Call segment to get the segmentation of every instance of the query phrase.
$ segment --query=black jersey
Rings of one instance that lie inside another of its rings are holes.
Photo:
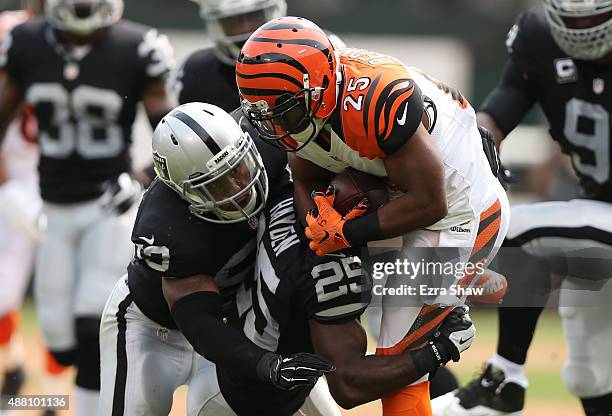
[[[529,99],[528,103],[539,102],[550,125],[550,133],[554,140],[558,142],[563,152],[571,156],[576,173],[579,177],[587,197],[605,201],[612,201],[611,163],[612,149],[610,138],[612,103],[612,65],[600,65],[593,62],[573,60],[558,47],[549,30],[543,8],[539,6],[520,16],[517,22],[508,35],[507,45],[512,64],[525,80],[520,88]],[[495,115],[495,108],[483,108],[483,110]]]
[[[223,63],[215,54],[214,47],[197,51],[190,55],[176,73],[172,83],[172,89],[177,96],[180,104],[191,102],[203,102],[213,104],[229,112],[239,107],[240,103],[235,78],[235,71],[234,67]]]
[[[236,290],[245,277],[252,275],[256,253],[255,230],[248,222],[229,224],[216,224],[197,218],[190,213],[188,203],[157,178],[146,192],[140,205],[131,238],[135,248],[134,259],[128,267],[128,283],[135,302],[145,315],[162,326],[172,329],[176,327],[162,293],[161,278],[183,278],[201,274],[213,276],[222,294],[229,298]],[[270,186],[269,198],[274,200],[278,194],[291,189],[285,152],[255,140],[265,166]],[[238,110],[231,114],[240,121],[241,127],[255,137],[256,131]]]
[[[89,45],[72,48],[62,41],[61,34],[55,30],[43,19],[35,18],[15,28],[6,40],[0,60],[6,71],[22,88],[26,102],[35,110],[39,131],[38,138],[41,154],[39,166],[42,199],[62,203],[91,199],[102,194],[108,181],[131,169],[129,150],[132,125],[136,116],[137,106],[146,88],[153,82],[162,81],[169,71],[172,63],[172,52],[167,40],[153,29],[123,20],[109,27],[98,40]]]
[[[308,247],[308,240],[304,237],[300,222],[296,220],[290,193],[268,206],[265,213],[265,220],[260,220],[258,232],[258,250],[256,268],[253,279],[245,281],[236,295],[236,303],[243,320],[243,331],[256,345],[284,356],[299,352],[313,352],[308,321],[314,319],[332,324],[359,317],[371,300],[371,285],[362,270],[359,257],[340,253],[318,257]],[[246,383],[232,378],[231,369],[217,368],[220,389],[227,402],[238,415],[290,416],[296,412],[309,394],[309,389],[280,391],[267,384]]]

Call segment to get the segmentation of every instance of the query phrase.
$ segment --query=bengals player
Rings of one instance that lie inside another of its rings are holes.
[[[497,162],[494,155],[485,153],[473,110],[464,98],[456,100],[438,87],[438,82],[427,75],[388,56],[359,49],[335,49],[325,34],[317,25],[303,18],[288,17],[273,20],[260,27],[244,45],[236,65],[237,82],[242,98],[242,110],[256,126],[261,138],[289,150],[298,213],[306,217],[310,248],[320,256],[371,241],[403,236],[404,247],[456,247],[459,254],[452,261],[488,264],[503,240],[507,227],[508,200],[496,176]],[[397,354],[420,345],[452,309],[435,306],[441,304],[453,306],[461,303],[460,299],[421,299],[421,306],[392,308],[386,297],[383,301],[384,315],[377,354]],[[332,175],[350,167],[388,179],[392,184],[394,200],[372,213],[365,215],[366,200],[344,218],[333,209],[333,188],[323,192]],[[384,414],[430,415],[428,384],[426,375],[412,385],[383,398]],[[474,341],[472,332],[457,343],[456,357]],[[419,328],[414,322],[428,322]],[[316,189],[313,202],[309,194]],[[318,213],[309,210],[316,206]]]

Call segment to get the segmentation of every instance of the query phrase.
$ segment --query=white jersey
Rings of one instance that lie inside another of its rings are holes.
[[[453,100],[451,96],[440,89],[432,79],[414,67],[404,67],[409,76],[419,87],[426,102],[426,110],[430,123],[430,133],[443,158],[448,206],[448,213],[446,217],[426,229],[440,230],[464,223],[472,219],[489,206],[496,197],[494,188],[498,187],[497,179],[493,174],[483,149],[481,137],[477,127],[475,111],[467,102],[463,105]],[[324,128],[332,135],[329,151],[322,148],[319,144],[312,142],[297,152],[299,156],[333,172],[337,173],[349,167],[381,177],[387,176],[382,157],[368,157],[361,155],[341,138],[342,132],[338,133],[328,122]],[[401,193],[391,191],[391,198],[397,197]],[[346,131],[347,127],[343,124],[342,129]],[[300,137],[292,136],[300,142]],[[432,104],[427,108],[428,100]]]

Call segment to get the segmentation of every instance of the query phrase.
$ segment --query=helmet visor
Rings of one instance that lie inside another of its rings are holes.
[[[268,108],[267,104],[264,100],[253,104],[244,99],[242,101],[242,108],[247,117],[256,128],[261,138],[279,145],[285,150],[295,151],[301,149],[311,138],[297,149],[294,140],[286,140],[289,136],[299,134],[314,124],[314,115],[318,109],[322,102],[322,94],[317,91],[313,95],[313,90],[307,89],[303,89],[294,94],[285,94],[281,95],[276,99],[274,107]],[[317,98],[314,111],[307,111],[308,103],[310,103],[315,94]]]

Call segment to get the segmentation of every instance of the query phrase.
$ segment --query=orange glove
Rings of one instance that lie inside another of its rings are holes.
[[[313,192],[312,197],[317,207],[318,214],[315,218],[313,210],[309,211],[306,217],[307,225],[305,232],[306,237],[312,240],[309,245],[310,249],[316,252],[317,256],[321,256],[347,248],[352,247],[344,235],[343,230],[345,223],[366,213],[368,204],[367,198],[363,200],[344,216],[342,216],[332,207],[335,199],[335,188],[330,185],[325,193],[319,192]]]

